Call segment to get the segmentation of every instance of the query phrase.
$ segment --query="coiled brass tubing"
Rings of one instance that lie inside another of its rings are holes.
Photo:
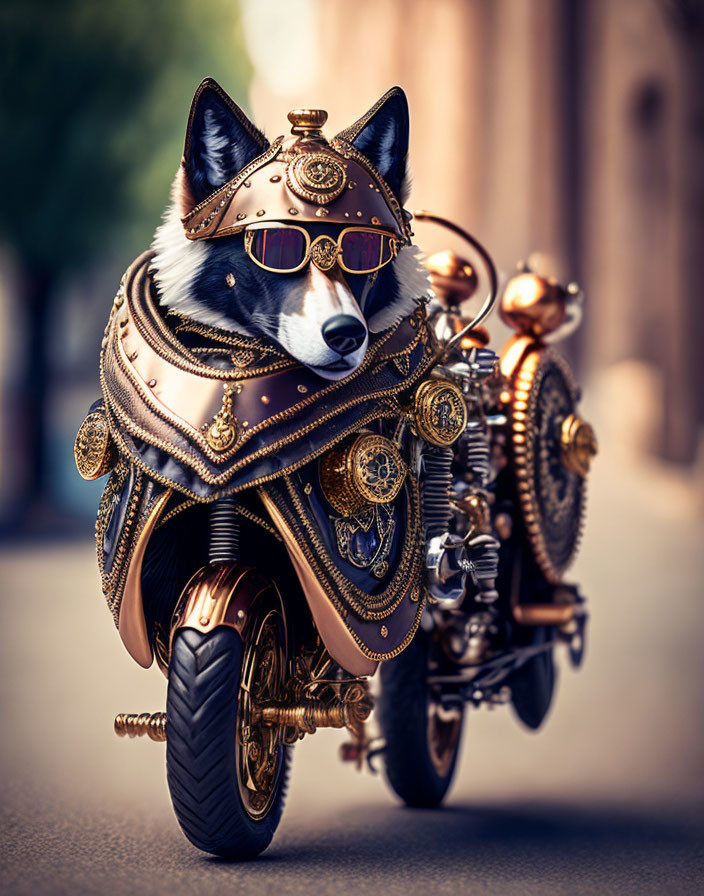
[[[132,737],[147,736],[155,742],[165,742],[167,738],[166,733],[166,712],[161,712],[151,713],[131,714],[123,713],[116,716],[114,722],[114,732],[121,737],[127,736]]]

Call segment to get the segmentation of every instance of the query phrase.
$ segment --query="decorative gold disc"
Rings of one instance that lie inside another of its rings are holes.
[[[320,463],[320,479],[324,494],[331,505],[344,516],[348,516],[369,504],[385,504],[394,500],[402,487],[406,473],[406,466],[396,445],[385,437],[372,434],[362,434],[348,447],[335,447],[323,456]]]
[[[439,379],[431,379],[421,383],[417,390],[414,401],[414,410],[416,426],[419,434],[425,441],[437,446],[445,446],[453,444],[465,429],[467,422],[467,409],[465,400],[460,388],[450,381]]]
[[[211,448],[217,452],[223,452],[233,445],[237,437],[237,428],[233,420],[224,420],[217,417],[209,426],[206,432],[206,440]]]
[[[89,413],[78,430],[74,445],[74,457],[79,474],[86,480],[94,480],[108,473],[115,464],[118,456],[110,436],[107,418],[104,410],[100,409]]]
[[[593,428],[590,424],[575,414],[571,414],[563,420],[561,428],[561,461],[566,468],[582,477],[586,477],[589,471],[592,458],[597,454],[598,444]]]
[[[286,176],[288,186],[296,195],[305,200],[322,205],[329,203],[340,195],[346,186],[347,178],[344,166],[332,154],[323,152],[313,153],[304,152],[299,154],[287,165]]]

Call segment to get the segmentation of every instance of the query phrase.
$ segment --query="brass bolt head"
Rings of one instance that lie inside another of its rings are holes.
[[[562,423],[560,435],[561,458],[563,466],[567,469],[583,478],[587,476],[593,457],[598,453],[598,443],[592,426],[575,414],[570,414]]]

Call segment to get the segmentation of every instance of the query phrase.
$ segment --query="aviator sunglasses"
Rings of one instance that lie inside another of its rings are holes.
[[[306,229],[297,225],[269,224],[251,224],[244,232],[244,248],[250,258],[259,266],[267,271],[279,273],[296,273],[311,261],[321,270],[329,270],[337,263],[346,272],[356,274],[369,274],[378,270],[396,257],[402,241],[392,234],[360,227],[344,228],[336,238],[323,234],[312,241]]]

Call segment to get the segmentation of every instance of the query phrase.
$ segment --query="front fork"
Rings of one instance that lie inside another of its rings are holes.
[[[289,654],[286,626],[286,608],[276,585],[253,568],[240,564],[240,522],[236,498],[226,497],[212,503],[209,520],[208,564],[195,573],[182,592],[172,619],[169,644],[159,663],[167,674],[172,640],[181,628],[191,628],[206,633],[224,625],[234,628],[244,641],[251,633],[255,615],[263,607],[276,609],[283,621],[284,656]],[[259,724],[282,727],[291,743],[320,727],[347,728],[353,737],[354,760],[359,760],[368,743],[364,727],[373,705],[365,679],[324,679],[321,674],[331,663],[328,657],[318,676],[302,659],[292,663],[278,698],[252,708],[253,717]],[[120,714],[115,718],[114,729],[118,736],[146,736],[155,741],[166,741],[168,728],[166,714],[161,713]],[[313,690],[323,690],[318,698]]]
[[[237,563],[240,558],[240,522],[237,501],[232,495],[218,500],[210,506],[209,527],[208,555],[209,565],[220,563]]]

